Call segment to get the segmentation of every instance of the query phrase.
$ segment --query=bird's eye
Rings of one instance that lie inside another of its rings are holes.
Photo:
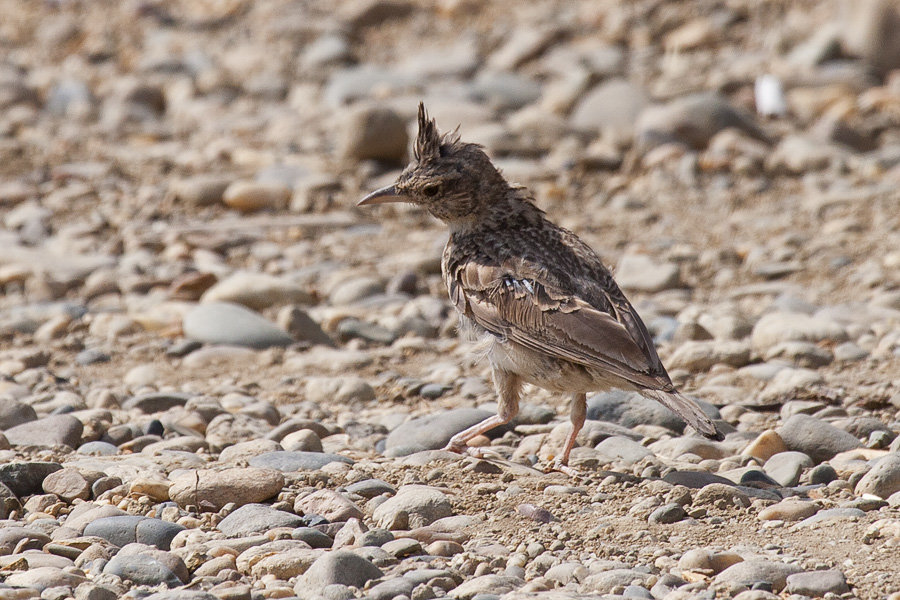
[[[422,191],[425,196],[433,197],[437,195],[440,190],[440,186],[437,184],[431,184],[424,187]]]

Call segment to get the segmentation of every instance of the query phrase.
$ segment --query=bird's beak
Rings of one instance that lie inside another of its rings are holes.
[[[357,206],[362,206],[378,204],[401,202],[407,202],[408,198],[398,193],[394,185],[389,185],[370,193],[357,203]]]

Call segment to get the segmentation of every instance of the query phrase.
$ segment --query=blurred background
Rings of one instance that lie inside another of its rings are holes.
[[[0,72],[0,209],[2,216],[0,272],[7,337],[45,324],[49,314],[62,318],[46,339],[66,338],[76,323],[92,325],[101,340],[150,329],[172,339],[182,334],[182,316],[200,299],[239,302],[272,318],[286,305],[303,305],[331,338],[362,344],[389,344],[405,334],[450,335],[452,326],[437,268],[444,229],[424,213],[402,206],[363,211],[353,205],[362,194],[393,179],[407,162],[417,102],[423,100],[443,131],[459,126],[464,140],[482,143],[509,179],[528,185],[550,217],[581,234],[618,268],[618,280],[637,300],[660,343],[698,320],[697,303],[714,301],[748,321],[728,335],[745,333],[769,302],[810,315],[822,306],[852,302],[900,310],[900,4],[886,0],[863,1],[509,2],[370,0],[348,3],[224,0],[196,2],[3,2]],[[861,349],[896,356],[898,340],[876,334]],[[401,292],[427,304],[412,310],[383,297]],[[46,301],[64,303],[62,314],[33,312]],[[286,329],[302,327],[283,314],[277,320]],[[77,335],[72,350],[93,346]]]

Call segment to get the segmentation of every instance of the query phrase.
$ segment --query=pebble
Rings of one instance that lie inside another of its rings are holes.
[[[77,469],[64,468],[47,475],[44,479],[42,483],[43,490],[49,494],[54,494],[66,502],[70,502],[76,499],[87,500],[91,494],[91,487],[93,483],[83,476]]]
[[[117,576],[123,579],[128,579],[139,585],[155,586],[164,585],[171,588],[180,586],[187,582],[187,578],[181,579],[167,566],[152,556],[143,554],[131,554],[125,555],[121,552],[108,561],[103,569],[103,573]],[[184,570],[187,577],[187,571],[185,566]]]
[[[479,409],[467,408],[462,408],[435,413],[413,419],[393,429],[387,438],[385,445],[385,456],[404,456],[425,450],[438,449],[445,447],[453,435],[491,416],[491,412]]]
[[[840,570],[826,570],[824,571],[814,571],[792,574],[787,577],[785,591],[789,594],[797,594],[812,597],[824,597],[828,594],[844,594],[850,592],[845,576]]]
[[[288,333],[256,313],[238,304],[215,302],[199,305],[192,309],[184,316],[183,327],[185,335],[190,338],[204,343],[243,346],[256,349],[289,345],[294,342]]]
[[[322,555],[309,568],[304,575],[302,581],[297,583],[295,591],[302,594],[308,588],[321,589],[332,584],[339,584],[361,588],[370,580],[382,577],[382,571],[368,560],[352,552],[344,550],[336,550]]]
[[[681,287],[680,271],[677,265],[671,263],[661,262],[648,255],[642,254],[625,254],[620,259],[616,269],[618,283],[623,289],[638,292],[654,293],[675,288]]]
[[[407,133],[406,122],[392,109],[380,106],[357,106],[346,114],[342,121],[339,140],[339,154],[344,158],[358,160],[377,160],[401,165],[406,159],[409,138]]]
[[[754,326],[751,337],[754,348],[760,351],[764,351],[785,342],[796,341],[818,343],[825,341],[838,342],[843,342],[847,340],[847,334],[844,328],[832,321],[794,312],[773,312],[763,316]]]
[[[173,538],[186,528],[181,525],[161,520],[137,515],[122,515],[116,516],[101,517],[87,523],[83,532],[85,536],[97,536],[121,547],[134,542],[150,545],[162,550],[169,550]]]
[[[716,364],[721,364],[736,367],[741,367],[750,363],[751,353],[751,348],[749,344],[743,341],[731,340],[717,340],[715,341],[688,341],[681,344],[667,361],[669,368],[674,369],[679,368],[694,372],[708,370]]]
[[[380,504],[372,514],[372,519],[378,526],[389,530],[410,529],[427,526],[436,520],[453,515],[452,507],[446,495],[437,489],[422,485],[406,485],[399,488],[396,495]]]
[[[258,503],[274,497],[281,491],[285,484],[284,476],[279,470],[249,467],[227,469],[219,471],[199,471],[186,473],[173,479],[168,489],[168,496],[182,507],[190,505],[199,506],[201,510],[216,511],[231,503],[241,506],[252,503]]]
[[[807,455],[801,452],[791,451],[777,453],[769,458],[763,466],[765,473],[784,487],[791,487],[798,484],[802,473],[804,469],[808,469],[814,466],[812,459]]]
[[[512,592],[522,586],[524,583],[523,579],[514,576],[487,574],[470,579],[450,591],[450,597],[456,600],[471,600],[479,598],[483,598],[486,600],[489,594],[498,598],[502,595]]]
[[[870,494],[885,499],[900,490],[900,453],[889,453],[875,462],[870,470],[860,479],[855,488],[855,493],[859,495]]]
[[[331,490],[323,489],[301,498],[294,503],[295,512],[306,514],[316,514],[332,522],[339,522],[363,518],[363,512],[358,506],[338,492]]]
[[[677,503],[668,503],[656,509],[649,515],[648,520],[650,523],[663,524],[668,524],[675,523],[684,519],[687,515],[682,505]]]
[[[16,446],[68,446],[73,449],[79,447],[84,427],[80,420],[70,415],[63,414],[59,415],[52,415],[17,425],[9,428],[4,431],[5,436],[11,445]]]
[[[227,515],[218,525],[218,529],[227,536],[238,537],[245,537],[255,533],[264,532],[276,527],[299,527],[304,523],[302,518],[290,513],[275,509],[267,505],[254,503],[241,506]]]
[[[225,303],[242,305],[254,311],[260,311],[273,306],[279,306],[287,304],[309,304],[313,302],[313,298],[309,291],[302,286],[285,278],[260,273],[242,272],[237,272],[218,282],[204,292],[201,298],[202,303]]]
[[[821,420],[805,414],[795,414],[785,421],[776,431],[790,450],[801,452],[807,455],[817,464],[830,459],[839,453],[860,447],[861,443],[856,437]]]
[[[715,582],[722,582],[740,584],[751,587],[755,584],[762,582],[769,584],[772,590],[777,593],[785,588],[787,577],[796,573],[802,572],[802,568],[797,565],[761,559],[752,559],[737,563],[718,574],[715,578]]]
[[[0,395],[0,430],[7,430],[16,426],[36,420],[37,416],[33,407],[27,404],[18,401],[10,397]]]
[[[799,528],[804,528],[819,524],[828,521],[855,520],[865,515],[864,511],[857,508],[832,508],[822,510],[811,516],[804,519],[795,526]]]
[[[42,484],[46,477],[62,468],[61,464],[55,462],[29,461],[27,462],[9,462],[5,464],[0,464],[0,483],[6,486],[17,496],[21,498],[43,492]]]
[[[629,81],[619,78],[610,78],[588,91],[572,111],[571,122],[574,127],[595,132],[610,130],[619,138],[631,137],[636,122],[641,111],[649,102],[647,92]]]
[[[278,209],[283,208],[287,205],[291,193],[290,189],[282,185],[274,183],[265,183],[247,180],[238,180],[229,184],[222,195],[222,200],[225,205],[244,213],[250,213],[265,209]]]
[[[169,190],[177,200],[193,206],[208,206],[221,203],[225,192],[232,180],[226,176],[202,174],[183,178],[172,183]]]
[[[284,472],[319,470],[326,465],[337,462],[352,464],[352,460],[344,456],[327,453],[296,451],[275,451],[258,455],[248,460],[248,464],[252,467],[268,469],[273,469]]]
[[[42,592],[51,588],[64,587],[73,588],[88,581],[85,576],[67,572],[57,567],[46,566],[33,568],[23,571],[13,573],[7,576],[5,582],[8,586],[30,588]]]
[[[662,106],[657,105],[649,106],[640,113],[635,126],[635,139],[638,146],[645,152],[650,149],[668,143],[683,144],[689,148],[698,149],[705,148],[716,133],[726,129],[734,129],[760,140],[767,140],[767,136],[755,122],[752,115],[731,105],[727,99],[720,95],[712,93],[700,93],[677,98]]]
[[[753,441],[742,450],[741,454],[745,456],[751,456],[761,460],[766,461],[776,454],[789,450],[776,431],[770,429],[763,432]]]
[[[765,521],[770,520],[777,520],[790,522],[803,520],[813,515],[820,510],[820,506],[813,502],[799,500],[790,498],[765,508],[759,512],[758,518]]]
[[[643,397],[639,393],[619,390],[615,390],[590,396],[587,401],[587,419],[613,422],[628,428],[632,428],[639,425],[657,425],[679,433],[684,432],[685,424],[679,417],[657,402]],[[714,418],[718,418],[718,414],[714,414]],[[717,413],[713,407],[712,412]]]

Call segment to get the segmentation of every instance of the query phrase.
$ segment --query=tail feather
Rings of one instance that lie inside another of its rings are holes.
[[[695,401],[675,391],[668,391],[646,388],[639,391],[645,396],[659,402],[681,417],[685,422],[707,438],[718,440],[725,438],[718,430],[712,420],[706,415]]]

